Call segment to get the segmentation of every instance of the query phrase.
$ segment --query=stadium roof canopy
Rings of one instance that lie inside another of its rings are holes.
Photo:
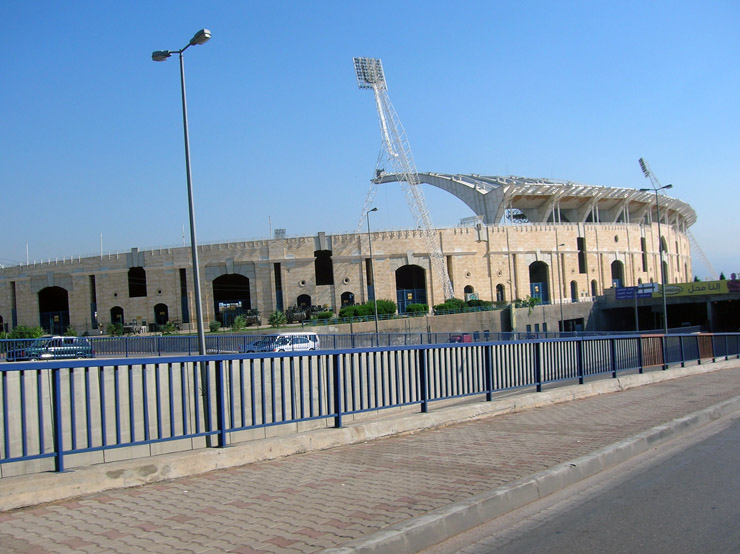
[[[453,194],[471,208],[484,224],[493,225],[502,223],[507,215],[517,211],[530,223],[592,222],[609,223],[648,223],[655,220],[656,196],[653,191],[645,192],[636,189],[585,185],[569,181],[561,181],[510,176],[510,177],[430,173],[418,173],[419,180]],[[671,197],[660,195],[661,221],[685,230],[697,221],[695,211],[686,203]],[[403,179],[401,175],[379,171],[375,183],[399,182]]]

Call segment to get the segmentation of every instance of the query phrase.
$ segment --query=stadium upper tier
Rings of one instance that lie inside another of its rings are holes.
[[[495,225],[503,222],[506,216],[533,223],[543,222],[648,223],[656,220],[656,196],[654,192],[635,189],[586,185],[572,182],[509,176],[510,177],[430,173],[418,173],[419,180],[453,194],[470,207],[484,224]],[[675,226],[683,232],[696,221],[695,211],[688,204],[677,199],[661,195],[660,202],[661,221]],[[404,180],[401,175],[379,171],[374,183],[389,183]]]

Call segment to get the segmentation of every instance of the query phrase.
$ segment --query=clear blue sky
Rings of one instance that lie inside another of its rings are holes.
[[[407,132],[419,171],[555,178],[595,185],[649,187],[636,161],[643,156],[663,184],[675,184],[671,194],[693,205],[699,220],[692,230],[718,272],[740,272],[737,242],[740,238],[740,105],[740,4],[735,0],[700,2],[450,2],[446,1],[300,2],[138,2],[5,0],[2,9],[4,54],[0,60],[0,184],[2,192],[0,263],[11,264],[34,260],[99,253],[101,233],[104,252],[181,245],[188,228],[178,64],[176,56],[161,64],[150,61],[152,50],[182,48],[199,28],[209,28],[214,36],[208,44],[188,49],[185,58],[198,238],[200,243],[268,237],[270,226],[286,228],[289,235],[353,231],[357,223],[381,146],[372,92],[356,88],[352,56],[382,58],[392,101]],[[378,194],[373,226],[387,230],[414,226],[398,185],[385,185]],[[431,187],[424,187],[434,225],[452,226],[471,213],[460,201]],[[695,273],[703,273],[695,256]]]

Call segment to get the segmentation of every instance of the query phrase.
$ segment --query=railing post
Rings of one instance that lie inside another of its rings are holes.
[[[535,348],[534,354],[535,360],[535,369],[536,389],[537,393],[542,391],[542,372],[543,354],[542,356],[543,342],[532,343]]]
[[[340,363],[340,355],[335,353],[332,357],[332,370],[334,382],[334,395],[335,427],[340,429],[342,426],[342,398],[343,394],[342,379]]]
[[[638,356],[638,373],[640,374],[644,373],[643,347],[643,341],[642,337],[638,336],[637,338],[638,344],[638,350],[637,348]]]
[[[681,359],[681,368],[685,367],[685,358],[684,341],[684,337],[683,336],[679,336],[679,343]]]
[[[484,346],[485,381],[486,393],[486,401],[493,401],[493,369],[491,361],[492,353],[492,345]]]
[[[617,367],[616,344],[616,339],[614,338],[609,339],[610,343],[610,360],[612,371],[612,377],[617,379]]]
[[[666,344],[667,340],[667,336],[662,334],[661,338],[661,342],[662,360],[663,364],[661,369],[666,370],[668,369],[668,364],[666,356],[667,352]]]
[[[428,404],[428,376],[426,360],[426,354],[428,351],[424,349],[420,349],[416,351],[419,353],[418,364],[419,378],[421,401],[421,409],[422,413],[428,413],[429,409]]]
[[[729,360],[729,352],[728,335],[726,335],[724,336],[725,340],[725,359],[726,361]]]
[[[577,366],[578,378],[579,384],[584,385],[584,364],[583,339],[579,337],[576,342],[577,356]]]
[[[227,445],[226,420],[225,383],[224,373],[223,360],[218,360],[217,364],[216,379],[216,396],[217,424],[219,432],[217,446],[222,448]]]
[[[129,357],[129,356],[128,337],[124,337],[124,341],[125,357]]]
[[[51,396],[53,404],[52,411],[54,420],[53,429],[54,437],[53,441],[55,454],[55,472],[64,472],[63,448],[64,450],[63,439],[62,411],[61,392],[60,368],[51,369],[52,373],[52,394]],[[75,405],[70,408],[75,410]]]

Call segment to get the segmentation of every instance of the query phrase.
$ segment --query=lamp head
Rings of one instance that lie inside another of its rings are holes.
[[[652,190],[653,189],[644,188],[640,188],[639,191],[644,192],[651,192]]]
[[[165,61],[169,56],[170,58],[171,52],[166,50],[164,51],[154,51],[152,54],[152,60],[156,62],[158,62]]]
[[[188,45],[201,45],[209,41],[211,37],[211,32],[207,29],[202,29],[196,33],[190,41]]]
[[[673,185],[672,184],[668,184],[661,188],[665,189],[669,189],[673,188]]]
[[[377,207],[374,207],[368,211],[368,213],[373,212],[379,211]]]

